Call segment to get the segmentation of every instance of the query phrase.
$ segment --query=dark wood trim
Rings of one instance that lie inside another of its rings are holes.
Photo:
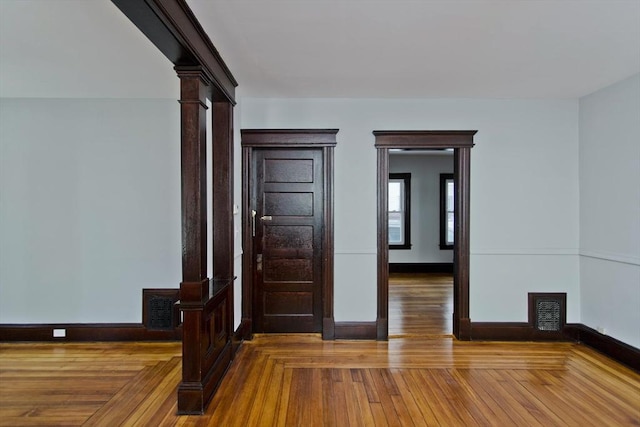
[[[208,282],[205,291],[199,288],[198,284],[207,278],[207,216],[206,147],[206,116],[208,108],[206,104],[208,80],[200,69],[190,67],[177,70],[180,78],[181,90],[180,108],[181,112],[181,154],[182,208],[182,274],[184,283],[198,283],[193,291],[201,295],[195,297],[199,301],[203,301],[204,295],[208,294]],[[181,302],[194,299],[191,295],[186,295],[181,286]]]
[[[234,288],[233,283],[236,278],[234,271],[234,234],[235,236],[233,207],[234,201],[234,146],[233,105],[227,101],[213,101],[212,106],[212,134],[211,139],[212,161],[212,208],[211,217],[213,245],[210,249],[213,260],[213,280],[229,283],[227,301],[228,306],[224,312],[226,316],[224,323],[228,340],[232,342],[232,350],[231,354],[233,358],[236,349],[233,345],[234,306]]]
[[[452,250],[454,246],[451,244],[447,244],[446,238],[447,224],[447,206],[446,201],[447,197],[446,181],[454,179],[454,174],[446,173],[442,173],[439,178],[440,182],[439,184],[440,192],[439,196],[440,204],[440,212],[439,233],[440,241],[439,246],[441,250]]]
[[[537,331],[531,323],[523,322],[471,322],[471,340],[490,341],[567,341],[571,339],[561,333],[552,333]]]
[[[185,0],[111,0],[174,65],[180,81],[182,215],[182,280],[180,286],[180,308],[183,312],[183,348],[182,381],[178,388],[178,414],[199,414],[203,412],[224,374],[232,358],[233,316],[233,270],[234,236],[232,207],[233,203],[233,118],[232,111],[237,83]],[[210,248],[214,266],[211,281],[207,276],[207,185],[213,185],[213,233],[216,245]],[[206,152],[207,148],[206,121],[207,99],[213,100],[213,149],[213,181],[207,184]]]
[[[242,147],[292,147],[309,148],[325,146],[330,147],[336,147],[336,135],[339,129],[241,129],[242,143]]]
[[[453,263],[389,263],[389,273],[453,273]]]
[[[183,317],[183,349],[182,380],[178,388],[178,414],[202,414],[220,382],[232,358],[233,294],[233,253],[232,182],[233,168],[232,160],[231,105],[228,101],[214,101],[213,106],[214,114],[213,121],[213,181],[207,184],[206,154],[207,150],[206,119],[207,109],[206,100],[209,93],[210,83],[202,67],[175,67],[180,79],[182,216],[182,281],[180,285],[180,307]],[[213,190],[221,198],[213,203],[213,237],[219,240],[211,250],[215,270],[212,279],[207,278],[207,262],[209,250],[207,246],[207,185],[221,186]]]
[[[471,333],[469,311],[469,282],[470,258],[470,160],[472,141],[469,146],[454,148],[454,201],[455,205],[454,218],[454,298],[453,333],[459,340],[471,340]],[[467,135],[472,139],[475,131]]]
[[[471,322],[471,340],[502,341],[531,341],[532,339],[533,328],[529,323],[525,322]]]
[[[377,329],[376,340],[388,340],[388,288],[389,266],[388,261],[389,257],[388,234],[388,188],[389,166],[389,148],[377,148],[377,197],[378,201],[377,212],[377,315],[376,319]]]
[[[354,340],[374,340],[377,336],[377,322],[335,322],[335,339]]]
[[[376,148],[411,149],[437,149],[473,147],[473,137],[477,132],[476,130],[468,131],[397,131],[391,130],[389,131],[374,131]]]
[[[236,330],[234,336],[235,339],[244,340],[253,340],[252,325],[250,319],[242,319],[240,324]]]
[[[251,339],[253,332],[253,281],[254,273],[252,261],[254,257],[253,250],[251,224],[251,189],[254,188],[254,183],[251,177],[251,163],[252,149],[249,147],[242,147],[242,216],[241,221],[243,254],[242,255],[242,299],[241,303],[242,309],[242,323],[252,326],[247,332],[249,336],[245,335],[245,339]]]
[[[214,245],[222,250],[213,250],[213,278],[221,280],[232,280],[234,276],[234,218],[233,209],[234,179],[233,174],[234,154],[233,131],[233,106],[228,102],[212,102],[212,156],[214,164],[212,168],[212,186],[213,212],[210,212]]]
[[[563,333],[568,337],[592,348],[600,352],[614,360],[629,367],[637,372],[640,372],[640,349],[625,343],[614,338],[600,333],[593,329],[583,324],[566,324]]]
[[[36,341],[51,342],[73,342],[96,341],[178,341],[182,339],[182,325],[172,330],[149,330],[143,324],[131,323],[105,323],[69,324],[0,324],[0,341],[11,342],[19,341],[30,342]],[[53,329],[66,329],[66,337],[53,337]]]
[[[496,341],[575,341],[591,347],[618,362],[627,366],[640,373],[640,349],[632,346],[609,336],[600,333],[593,329],[582,324],[565,324],[561,334],[549,334],[537,332],[531,323],[523,322],[472,322],[471,327],[471,336],[473,340]]]
[[[324,218],[325,226],[323,232],[324,253],[323,268],[323,315],[323,326],[322,333],[323,339],[327,340],[334,339],[335,335],[334,306],[334,216],[333,218],[334,210],[334,145],[330,145],[323,148],[324,166]],[[335,132],[333,135],[335,143]]]
[[[377,317],[378,329],[377,339],[383,340],[388,338],[388,277],[389,273],[388,258],[388,199],[389,149],[439,149],[454,148],[455,210],[454,279],[454,297],[453,334],[460,340],[471,340],[471,323],[469,319],[469,279],[470,257],[469,234],[470,217],[469,213],[470,195],[470,150],[474,146],[473,137],[477,131],[472,131],[374,131],[377,153],[377,192],[378,196],[377,219],[378,263],[377,267],[378,279],[378,313]]]
[[[234,332],[232,337],[232,341],[233,357],[238,352],[242,344],[245,340],[249,340],[253,338],[251,331],[251,324],[246,321],[241,321],[237,328]]]
[[[253,248],[251,224],[251,190],[255,184],[252,180],[251,163],[254,149],[265,148],[322,148],[324,166],[324,217],[325,225],[322,237],[322,245],[324,252],[322,271],[322,309],[323,313],[322,330],[323,339],[334,339],[334,272],[334,192],[334,148],[337,142],[336,135],[339,129],[241,129],[241,143],[243,156],[242,163],[242,225],[243,239],[242,314],[243,321],[253,326],[253,282],[254,278],[253,263]]]
[[[202,67],[203,72],[211,82],[211,98],[218,101],[225,100],[235,104],[235,88],[238,84],[206,33],[187,4],[185,0],[111,0],[155,46],[176,66],[198,66]]]
[[[389,250],[410,250],[412,245],[411,244],[411,173],[389,173],[389,180],[403,180],[405,190],[404,207],[403,205],[404,213],[404,244],[389,244]]]
[[[323,319],[322,334],[322,339],[325,340],[332,340],[336,339],[335,330],[335,322],[333,316],[329,317],[324,317]]]

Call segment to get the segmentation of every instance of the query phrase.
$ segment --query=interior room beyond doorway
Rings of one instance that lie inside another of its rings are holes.
[[[416,336],[451,336],[453,328],[452,322],[453,304],[453,183],[453,150],[390,150],[389,155],[389,284],[389,337]]]

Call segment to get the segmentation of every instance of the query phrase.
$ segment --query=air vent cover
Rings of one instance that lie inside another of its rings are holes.
[[[559,331],[561,327],[561,306],[560,301],[556,300],[538,299],[536,302],[536,329],[542,331]]]
[[[173,329],[173,305],[174,303],[171,298],[158,296],[154,296],[149,299],[149,323],[147,327],[150,329]]]
[[[179,289],[143,289],[143,323],[147,329],[154,330],[171,330],[178,326],[179,312],[177,308],[176,303],[179,297]]]
[[[536,331],[545,332],[553,332],[560,333],[566,322],[566,293],[529,293],[529,322]]]

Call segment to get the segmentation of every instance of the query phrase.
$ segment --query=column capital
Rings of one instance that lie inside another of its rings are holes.
[[[189,78],[200,78],[203,82],[207,86],[211,85],[211,79],[209,74],[202,66],[196,65],[180,65],[173,67],[180,79]]]

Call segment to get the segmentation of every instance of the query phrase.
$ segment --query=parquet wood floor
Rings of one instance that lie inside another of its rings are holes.
[[[181,374],[181,343],[0,343],[0,426],[299,426],[623,426],[640,425],[640,375],[581,345],[569,343],[509,343],[459,342],[450,337],[450,276],[393,277],[390,286],[391,329],[398,337],[386,342],[364,341],[323,341],[317,335],[259,335],[242,346],[205,415],[176,417],[176,396]]]
[[[316,335],[261,335],[243,345],[206,414],[202,416],[176,417],[176,392],[180,377],[180,344],[174,343],[0,344],[0,426],[62,425],[137,426],[474,426],[617,426],[640,425],[640,376],[579,343],[501,343],[459,342],[449,338],[399,338],[385,342],[357,341],[323,341]]]
[[[448,336],[452,335],[453,291],[453,274],[439,273],[392,273],[389,277],[389,337],[424,336]]]

